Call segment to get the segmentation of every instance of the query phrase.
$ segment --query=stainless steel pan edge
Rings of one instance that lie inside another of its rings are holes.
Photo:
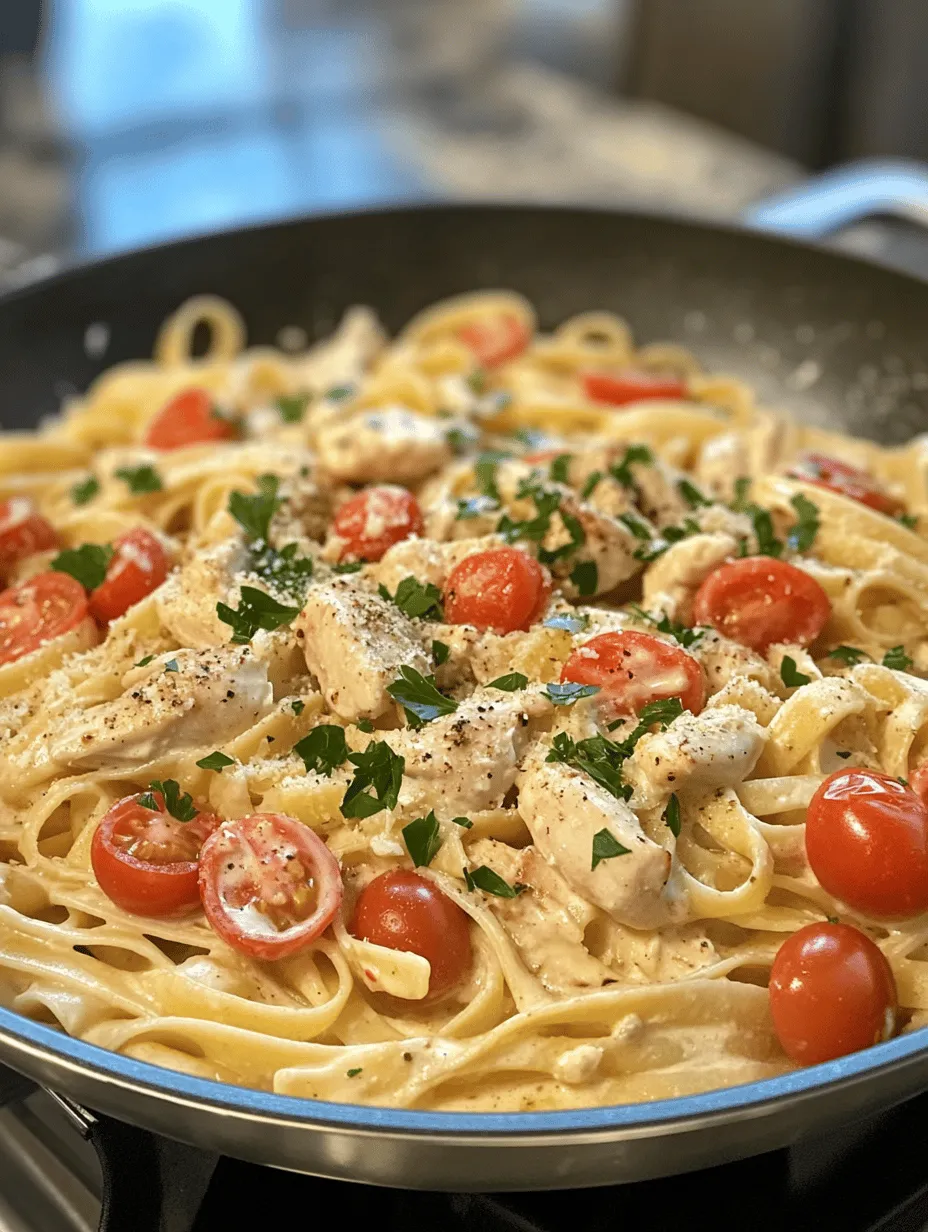
[[[461,1191],[500,1191],[586,1187],[647,1179],[724,1163],[794,1143],[803,1136],[827,1132],[862,1117],[879,1113],[928,1085],[928,1051],[920,1031],[852,1056],[758,1083],[653,1103],[553,1112],[509,1114],[436,1113],[325,1103],[230,1086],[175,1073],[86,1044],[0,1009],[0,1048],[6,1061],[35,1080],[101,1112],[194,1145],[261,1164],[343,1180],[409,1188]]]

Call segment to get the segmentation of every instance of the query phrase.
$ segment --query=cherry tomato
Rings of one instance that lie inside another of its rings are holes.
[[[377,486],[361,491],[340,506],[335,515],[333,526],[336,535],[346,542],[339,559],[345,561],[362,560],[372,562],[379,561],[391,546],[423,531],[422,513],[416,499],[406,488],[391,486]]]
[[[711,573],[700,586],[695,596],[693,608],[694,623],[711,625],[724,635],[763,654],[772,643],[791,642],[807,646],[820,634],[830,615],[831,605],[827,595],[818,582],[796,566],[773,558],[759,556],[736,560],[722,565]]]
[[[457,331],[457,336],[473,353],[478,365],[487,368],[496,367],[515,358],[525,350],[530,340],[530,332],[521,319],[510,313],[499,313],[463,325]]]
[[[910,787],[922,800],[928,806],[928,760],[924,760],[909,773],[908,777]]]
[[[168,570],[168,558],[160,541],[145,528],[136,528],[114,541],[115,552],[109,564],[104,582],[91,593],[89,606],[92,614],[101,624],[105,624],[124,614],[128,609],[152,592],[164,581]]]
[[[687,391],[685,383],[670,373],[655,373],[634,369],[627,369],[618,373],[590,372],[581,374],[586,397],[594,401],[620,406],[644,400],[659,399],[687,399]]]
[[[468,916],[432,883],[413,871],[395,870],[380,875],[367,885],[357,902],[349,931],[356,937],[387,948],[418,954],[430,962],[429,997],[441,996],[460,983],[470,970],[473,959]]]
[[[35,650],[41,645],[78,627],[88,616],[87,597],[83,587],[71,575],[51,570],[35,576],[18,586],[0,592],[0,664],[12,662]]]
[[[782,1047],[791,1059],[807,1065],[828,1061],[868,1047],[890,1038],[896,1027],[897,992],[890,965],[877,945],[860,931],[846,924],[814,923],[803,927],[784,942],[773,961],[769,985],[771,1015]]]
[[[910,917],[928,910],[928,807],[916,793],[888,774],[866,769],[850,769],[835,771],[822,782],[809,803],[806,820],[806,851],[811,868],[823,888],[856,910],[877,917]]]
[[[31,501],[23,496],[0,501],[0,575],[7,577],[13,565],[29,556],[58,546],[58,536],[51,524],[36,511]]]
[[[211,395],[206,390],[199,388],[190,388],[174,396],[154,417],[149,424],[143,442],[151,448],[166,451],[204,443],[225,441],[235,439],[238,434],[236,425],[225,418],[217,415]]]
[[[867,472],[844,462],[818,453],[809,453],[802,456],[787,472],[790,476],[848,497],[882,513],[893,516],[905,507],[887,492],[876,478]]]
[[[200,855],[199,884],[204,911],[214,931],[232,947],[253,958],[270,962],[299,952],[322,934],[340,908],[343,892],[339,865],[322,839],[303,823],[282,814],[257,814],[225,822],[205,843]]]
[[[528,464],[537,466],[549,463],[559,456],[568,452],[566,449],[548,449],[527,454],[522,457],[522,461]]]
[[[444,616],[449,623],[473,625],[481,630],[490,630],[502,634],[518,630],[527,630],[544,610],[551,592],[551,580],[547,570],[528,554],[514,547],[500,547],[477,553],[463,559],[450,572],[444,589]]]
[[[646,633],[629,630],[602,634],[589,640],[573,652],[562,670],[561,680],[599,686],[615,712],[637,714],[649,702],[678,696],[686,710],[699,714],[705,702],[706,685],[702,666],[683,650]]]
[[[180,822],[165,811],[163,797],[154,793],[159,809],[153,810],[141,804],[139,795],[133,795],[116,802],[103,817],[94,833],[91,845],[91,863],[100,888],[117,905],[130,913],[157,917],[170,916],[197,906],[200,900],[198,885],[198,860],[203,843],[221,822],[213,813],[201,812],[190,822]]]

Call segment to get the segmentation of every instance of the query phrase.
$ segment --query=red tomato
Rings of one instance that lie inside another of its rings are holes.
[[[530,465],[541,465],[549,463],[559,456],[568,452],[566,449],[550,449],[531,453],[524,455],[521,460]]]
[[[911,788],[922,800],[928,806],[928,760],[924,760],[909,773],[909,783]]]
[[[839,460],[815,453],[809,453],[802,456],[787,473],[791,476],[848,497],[882,513],[893,516],[905,507],[887,492],[876,478],[867,472]]]
[[[333,526],[336,535],[346,542],[339,559],[345,561],[379,561],[391,546],[423,531],[422,513],[416,499],[406,488],[391,486],[377,486],[361,491],[340,506],[335,515]]]
[[[23,496],[0,501],[0,575],[6,577],[17,562],[29,556],[58,546],[58,537],[56,531],[46,519],[36,512],[31,500]]]
[[[238,434],[236,426],[225,418],[217,415],[211,395],[205,389],[191,388],[176,395],[156,414],[149,424],[143,442],[151,448],[166,451],[209,442],[219,442],[235,439]]]
[[[500,547],[473,554],[460,561],[450,572],[444,589],[444,616],[449,623],[473,625],[481,630],[490,630],[502,634],[518,630],[527,630],[544,610],[551,592],[551,580],[548,571],[526,553],[514,547]]]
[[[432,883],[413,871],[395,870],[380,875],[367,885],[357,902],[349,931],[356,937],[387,948],[418,954],[430,962],[429,997],[441,996],[460,983],[470,970],[473,959],[468,916]]]
[[[145,528],[136,528],[114,542],[115,553],[110,562],[104,582],[90,594],[90,611],[101,624],[105,624],[124,614],[128,609],[152,592],[164,581],[168,570],[168,558],[159,540]]]
[[[687,390],[684,382],[670,373],[655,373],[634,369],[627,369],[617,373],[599,372],[588,372],[581,375],[586,396],[594,401],[620,406],[644,400],[659,399],[687,399]]]
[[[190,822],[180,822],[163,810],[164,801],[160,794],[154,796],[161,807],[156,811],[143,806],[137,794],[116,802],[103,817],[94,833],[91,846],[91,863],[100,888],[117,905],[130,913],[157,917],[170,916],[197,906],[200,902],[197,875],[199,854],[204,841],[220,824],[219,817],[202,811]]]
[[[285,958],[304,948],[321,935],[340,909],[343,891],[339,865],[323,840],[304,824],[283,814],[257,814],[225,822],[205,843],[200,856],[199,885],[204,910],[213,930],[231,946],[252,958],[267,961]]]
[[[769,985],[771,1015],[782,1047],[791,1059],[806,1065],[828,1061],[868,1047],[890,1038],[896,1027],[897,992],[890,965],[877,945],[857,929],[845,924],[815,923],[803,927],[784,942],[773,961]]]
[[[510,313],[498,313],[483,319],[470,322],[458,329],[457,336],[473,353],[478,364],[486,368],[496,367],[515,358],[525,350],[530,340],[530,332],[520,318]]]
[[[0,664],[12,662],[31,652],[47,641],[74,630],[88,615],[87,597],[83,587],[71,575],[51,570],[35,576],[18,586],[0,592]]]
[[[796,566],[773,558],[759,556],[736,560],[722,565],[711,573],[700,586],[695,596],[693,608],[694,623],[711,625],[724,635],[763,654],[772,643],[793,642],[807,647],[820,634],[830,615],[831,605],[827,595],[818,582]]]
[[[806,822],[806,851],[811,868],[823,888],[856,910],[875,917],[910,917],[928,910],[928,807],[916,793],[888,775],[863,768],[834,771],[819,786],[808,806]]]
[[[623,631],[606,633],[592,638],[573,652],[562,670],[561,680],[599,686],[616,713],[637,714],[649,702],[674,697],[680,698],[684,708],[698,714],[705,703],[706,685],[703,670],[699,663],[682,649],[643,632]]]

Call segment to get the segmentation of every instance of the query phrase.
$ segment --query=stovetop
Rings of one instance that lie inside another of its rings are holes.
[[[824,1138],[805,1139],[789,1149],[691,1174],[610,1188],[525,1194],[422,1193],[410,1190],[387,1190],[295,1175],[208,1154],[99,1117],[91,1141],[81,1136],[87,1124],[55,1096],[15,1080],[4,1091],[9,1102],[0,1110],[0,1232],[233,1232],[282,1219],[315,1222],[323,1212],[349,1228],[371,1224],[380,1232],[440,1229],[444,1232],[608,1232],[618,1228],[714,1230],[747,1226],[753,1232],[924,1232],[928,1231],[927,1093],[883,1115]]]

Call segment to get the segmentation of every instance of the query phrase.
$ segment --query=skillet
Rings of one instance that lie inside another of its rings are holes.
[[[392,330],[434,299],[482,287],[513,287],[533,300],[545,328],[578,311],[605,307],[626,316],[637,339],[682,341],[710,368],[737,373],[753,383],[763,399],[806,420],[895,444],[928,427],[928,283],[862,261],[748,231],[705,226],[672,218],[578,210],[489,206],[440,206],[293,221],[168,244],[72,270],[0,300],[0,420],[6,428],[28,428],[116,361],[149,355],[160,322],[188,296],[206,291],[227,297],[244,314],[252,343],[274,344],[282,327],[298,325],[313,339],[329,332],[346,306],[360,302],[374,306]],[[928,1084],[928,1036],[914,1033],[831,1063],[746,1086],[649,1104],[521,1114],[449,1114],[314,1102],[208,1082],[107,1052],[0,1009],[0,1061],[82,1105],[197,1146],[263,1164],[375,1184],[460,1191],[560,1188],[611,1184],[702,1168],[791,1144],[804,1134],[827,1131],[916,1094]],[[84,344],[87,327],[102,323],[109,328],[109,349],[94,358]]]

